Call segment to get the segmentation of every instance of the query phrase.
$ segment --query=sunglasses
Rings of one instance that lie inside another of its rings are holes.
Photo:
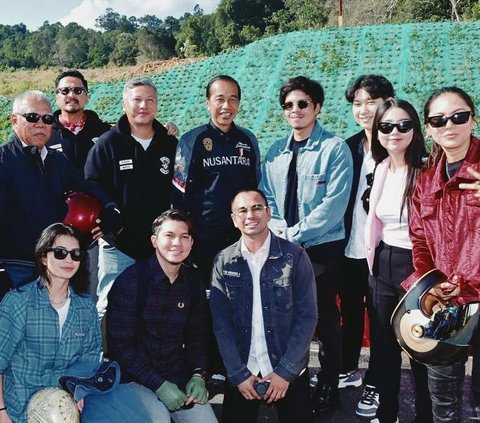
[[[255,204],[249,208],[245,207],[242,207],[236,210],[236,211],[232,213],[237,216],[241,219],[245,219],[247,215],[250,210],[254,215],[258,215],[262,214],[264,210],[268,208],[268,206],[261,204]]]
[[[54,258],[58,260],[64,260],[67,256],[69,253],[71,258],[74,261],[80,261],[83,257],[84,253],[81,249],[77,248],[70,250],[65,249],[67,248],[61,247],[53,247],[55,248],[50,248],[45,251],[48,252],[53,252]]]
[[[85,88],[83,87],[65,87],[61,88],[58,88],[56,91],[57,94],[61,94],[65,96],[66,96],[72,92],[76,95],[80,95],[84,92],[86,92]]]
[[[370,173],[365,175],[366,177],[367,187],[361,197],[362,204],[364,209],[367,214],[369,213],[369,199],[374,178],[373,172]]]
[[[54,122],[54,116],[50,114],[40,115],[36,113],[32,112],[30,113],[23,113],[25,114],[17,113],[14,114],[21,116],[25,118],[27,122],[32,123],[36,123],[41,119],[44,124],[48,125],[52,125]]]
[[[297,103],[293,102],[287,102],[281,105],[281,107],[285,110],[289,111],[293,109],[294,105],[297,104],[298,108],[302,110],[307,108],[312,101],[308,100],[299,100]]]
[[[458,125],[467,123],[471,115],[474,114],[470,111],[465,111],[463,112],[458,112],[453,114],[449,116],[432,116],[427,118],[427,122],[429,123],[431,127],[438,128],[446,126],[449,119],[453,124]]]
[[[397,128],[398,132],[404,134],[408,132],[413,129],[413,121],[409,120],[404,120],[398,123],[383,122],[379,122],[377,126],[378,131],[379,131],[384,134],[388,134],[392,133],[393,129]]]

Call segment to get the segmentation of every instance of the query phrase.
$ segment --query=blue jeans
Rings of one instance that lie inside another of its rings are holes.
[[[17,287],[33,280],[35,271],[35,264],[32,262],[20,260],[15,260],[11,262],[5,259],[5,269],[11,281],[13,289]]]
[[[141,400],[143,406],[149,415],[150,419],[149,421],[157,423],[170,423],[170,417],[177,423],[217,423],[218,421],[210,404],[195,404],[193,408],[187,409],[182,409],[172,412],[169,411],[164,404],[160,401],[155,393],[151,390],[142,385],[135,383],[127,384],[138,396]]]
[[[435,423],[452,422],[461,422],[461,411],[462,389],[465,371],[465,362],[467,358],[466,352],[465,357],[449,365],[435,366],[427,365],[428,385],[432,402],[433,419]]]
[[[99,245],[98,268],[98,279],[97,294],[98,298],[97,303],[97,309],[100,319],[104,316],[108,302],[107,296],[117,276],[125,270],[126,268],[135,263],[134,259],[128,256],[102,239],[99,239]]]

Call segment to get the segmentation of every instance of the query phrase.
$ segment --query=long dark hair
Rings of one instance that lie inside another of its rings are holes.
[[[408,211],[409,204],[417,178],[422,168],[422,159],[427,156],[427,151],[419,117],[415,109],[409,102],[398,98],[394,98],[386,101],[377,109],[374,120],[372,135],[372,141],[371,150],[373,159],[377,164],[388,157],[388,152],[381,144],[378,137],[378,125],[387,111],[392,108],[396,107],[405,111],[409,116],[413,123],[413,135],[412,140],[405,152],[405,162],[407,166],[407,181],[403,195],[400,213],[400,217],[406,204]]]
[[[40,278],[45,284],[49,285],[51,282],[48,275],[47,269],[43,261],[48,252],[48,249],[52,247],[57,237],[63,235],[69,236],[75,238],[79,243],[80,248],[85,251],[81,235],[73,227],[60,223],[54,223],[43,230],[37,242],[35,249],[35,256],[36,276]],[[80,294],[88,292],[88,266],[86,253],[85,253],[80,262],[79,268],[70,280],[70,285],[75,292]]]
[[[467,105],[470,109],[472,113],[472,117],[476,116],[475,106],[474,102],[470,96],[463,90],[455,86],[449,87],[443,87],[433,92],[427,100],[424,107],[424,122],[426,126],[428,123],[427,119],[428,119],[430,113],[430,109],[432,102],[440,96],[449,93],[454,94],[461,98]],[[428,158],[427,167],[432,167],[437,165],[443,152],[442,148],[434,141],[432,139],[432,145],[430,154]]]

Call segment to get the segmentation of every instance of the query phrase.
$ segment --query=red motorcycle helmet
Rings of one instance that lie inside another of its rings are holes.
[[[88,194],[81,192],[74,192],[67,195],[66,200],[68,211],[63,223],[71,226],[78,230],[87,239],[91,238],[91,230],[99,225],[96,222],[103,207],[97,199]]]

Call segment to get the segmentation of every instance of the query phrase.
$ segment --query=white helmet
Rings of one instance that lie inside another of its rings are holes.
[[[71,395],[62,389],[53,387],[39,390],[31,398],[27,408],[28,422],[31,423],[80,423],[80,415],[75,402]]]

